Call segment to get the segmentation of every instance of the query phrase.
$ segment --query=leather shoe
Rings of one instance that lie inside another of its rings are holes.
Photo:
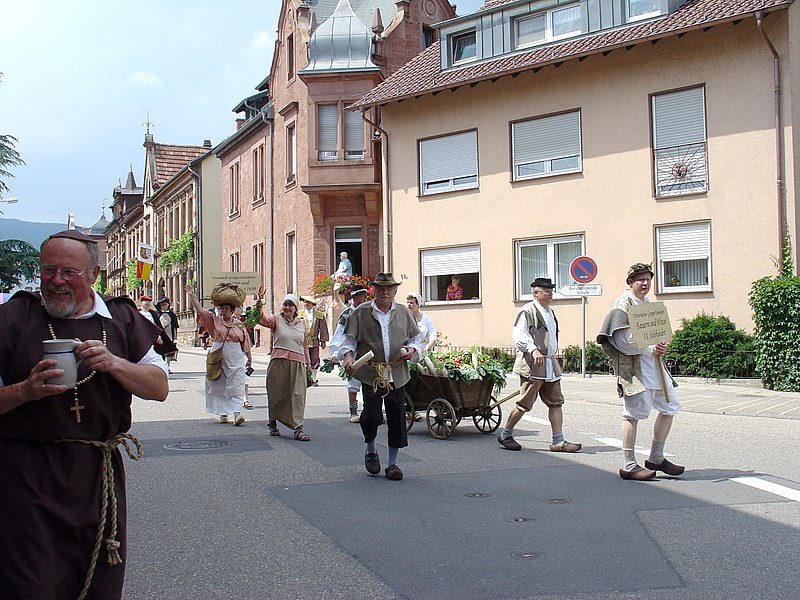
[[[619,470],[619,474],[622,479],[629,480],[644,481],[653,479],[657,475],[655,471],[641,467],[640,465],[635,465],[633,468],[629,469],[624,468]]]
[[[403,474],[401,470],[397,465],[393,464],[388,466],[385,470],[385,474],[387,479],[391,480],[396,481],[402,480]]]
[[[368,472],[373,475],[379,474],[381,469],[379,457],[378,453],[367,453],[365,456],[365,467]]]
[[[551,444],[549,448],[551,452],[567,452],[571,453],[578,452],[582,448],[582,444],[578,443],[572,443],[565,440],[558,444]]]
[[[520,451],[523,447],[517,442],[516,442],[512,436],[506,438],[502,438],[501,435],[497,435],[497,440],[505,449],[513,451]]]
[[[684,473],[686,467],[672,463],[665,458],[661,463],[657,463],[645,460],[645,468],[655,471],[661,471],[667,475],[678,476]]]

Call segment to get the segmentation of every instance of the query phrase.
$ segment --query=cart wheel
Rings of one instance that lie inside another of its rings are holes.
[[[448,401],[442,398],[437,398],[430,403],[427,409],[426,416],[426,421],[430,434],[437,439],[447,439],[453,432],[458,422],[455,409]]]
[[[413,400],[408,392],[404,392],[404,409],[406,429],[408,432],[413,427],[416,412],[414,408]]]
[[[487,407],[483,413],[473,416],[474,423],[477,429],[483,433],[492,433],[498,429],[501,423],[502,417],[502,411],[500,405],[498,405],[493,408]],[[496,398],[492,397],[490,403],[494,403]]]

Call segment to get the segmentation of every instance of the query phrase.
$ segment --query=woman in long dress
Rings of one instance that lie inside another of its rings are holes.
[[[243,324],[234,315],[235,306],[228,304],[217,304],[219,316],[203,308],[191,287],[187,285],[185,288],[199,324],[207,330],[213,342],[209,352],[222,348],[222,373],[218,379],[214,380],[205,379],[205,389],[206,409],[209,413],[219,415],[219,423],[228,423],[230,413],[234,418],[234,425],[241,426],[246,421],[241,412],[244,400],[245,370],[252,362],[250,339]]]
[[[310,441],[310,437],[303,431],[307,387],[311,373],[305,323],[297,314],[300,300],[293,294],[287,294],[282,304],[280,314],[268,316],[262,314],[258,324],[270,328],[273,338],[273,347],[267,373],[267,389],[269,418],[268,427],[270,436],[280,436],[278,421],[292,430],[294,438],[299,441]],[[260,297],[257,304],[261,306]]]

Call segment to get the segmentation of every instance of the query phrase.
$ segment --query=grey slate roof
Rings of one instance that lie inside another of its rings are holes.
[[[440,43],[436,42],[362,97],[353,106],[366,107],[426,94],[515,73],[652,40],[750,16],[757,10],[767,12],[787,8],[794,0],[688,0],[685,4],[667,16],[568,40],[563,42],[509,54],[444,71],[440,70]],[[481,12],[514,1],[510,0],[496,0],[481,8]]]

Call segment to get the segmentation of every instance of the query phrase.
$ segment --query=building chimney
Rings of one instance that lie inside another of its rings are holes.
[[[210,139],[205,139],[203,143],[203,148],[210,148],[212,147],[212,143]]]

